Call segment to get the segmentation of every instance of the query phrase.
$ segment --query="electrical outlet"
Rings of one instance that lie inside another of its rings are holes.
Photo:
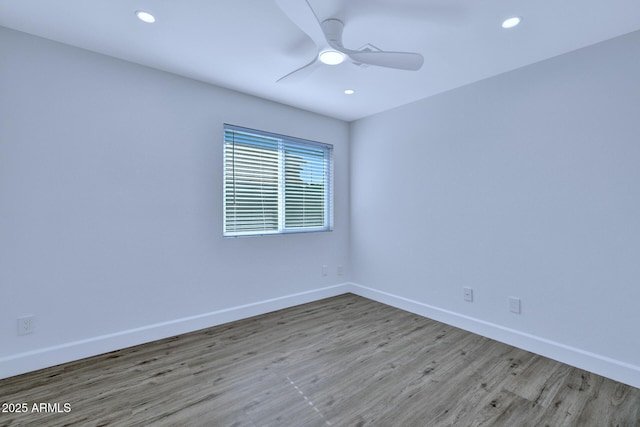
[[[327,265],[323,265],[322,268],[322,276],[327,276],[328,274],[328,267]]]
[[[18,318],[17,321],[17,331],[18,335],[25,335],[33,333],[34,322],[33,317],[34,316],[24,316],[26,317]]]
[[[339,276],[343,276],[344,272],[344,269],[342,265],[338,265],[340,266],[337,266],[337,275]]]
[[[519,298],[513,297],[509,297],[509,303],[510,311],[513,313],[517,314],[521,314],[521,301]]]
[[[473,289],[469,287],[464,287],[463,290],[464,296],[464,300],[468,302],[473,302]]]

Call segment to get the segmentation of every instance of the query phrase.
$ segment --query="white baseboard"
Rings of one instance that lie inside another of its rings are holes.
[[[443,309],[382,291],[351,283],[347,288],[351,292],[357,295],[438,321],[514,346],[567,364],[635,387],[640,389],[640,366],[630,364],[543,338]]]
[[[389,293],[353,283],[344,283],[338,285],[279,297],[143,327],[39,349],[0,358],[0,379],[100,354],[242,319],[350,292],[363,297],[451,325],[574,366],[635,387],[640,388],[640,366],[633,365],[546,339],[491,323]]]
[[[137,345],[234,321],[346,293],[350,287],[347,283],[334,286],[293,294],[188,317],[119,332],[66,343],[58,345],[21,353],[0,358],[0,379],[9,377],[64,363]]]

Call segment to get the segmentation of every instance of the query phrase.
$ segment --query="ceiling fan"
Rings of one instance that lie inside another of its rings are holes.
[[[363,50],[354,50],[345,48],[342,42],[342,36],[344,25],[342,21],[331,18],[320,22],[308,0],[276,0],[279,7],[289,18],[295,24],[313,40],[317,47],[318,51],[312,61],[280,78],[276,82],[290,81],[304,78],[315,70],[319,62],[330,65],[340,64],[346,58],[359,65],[364,64],[396,69],[416,71],[423,65],[424,59],[422,54],[411,52],[380,51],[367,49]]]

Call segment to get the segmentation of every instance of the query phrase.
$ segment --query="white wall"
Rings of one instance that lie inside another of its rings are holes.
[[[640,32],[632,34],[498,76],[353,123],[351,138],[352,265],[354,282],[365,287],[363,293],[513,343],[640,387],[640,205]],[[506,298],[514,296],[522,298],[522,315],[510,314]],[[474,288],[475,302],[463,302],[462,286]]]
[[[336,276],[337,265],[347,266],[349,254],[348,125],[343,122],[16,32],[0,28],[0,287],[0,378],[37,368],[333,294],[331,286],[347,281],[347,276]],[[222,238],[222,127],[225,122],[334,144],[335,170],[335,228],[334,232],[233,239]],[[35,333],[24,337],[16,334],[16,318],[26,315],[35,315]],[[329,275],[323,278],[321,265],[329,265]]]

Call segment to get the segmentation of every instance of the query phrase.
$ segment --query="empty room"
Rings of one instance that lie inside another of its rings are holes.
[[[640,426],[640,6],[634,1],[306,0],[64,0],[0,0],[0,426]]]

